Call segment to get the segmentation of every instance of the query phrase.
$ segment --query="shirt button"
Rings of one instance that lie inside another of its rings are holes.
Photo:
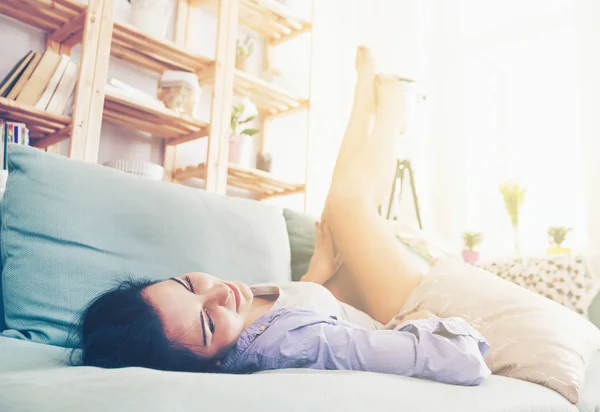
[[[266,328],[266,326],[265,325],[261,325],[259,329],[261,332],[265,330]]]

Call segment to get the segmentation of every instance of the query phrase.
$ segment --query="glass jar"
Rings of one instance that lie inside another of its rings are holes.
[[[199,99],[200,89],[198,82],[198,77],[193,73],[177,71],[167,71],[162,74],[159,84],[158,97],[164,103],[166,107],[175,111],[193,116]]]

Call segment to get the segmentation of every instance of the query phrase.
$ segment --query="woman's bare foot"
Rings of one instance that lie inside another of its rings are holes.
[[[354,107],[357,109],[366,110],[370,113],[373,113],[375,102],[375,98],[373,85],[375,78],[375,63],[370,49],[364,46],[359,46],[357,50],[356,61],[357,80],[355,88],[354,103]]]
[[[384,75],[377,75],[375,81],[375,110],[378,122],[386,123],[391,121],[391,126],[396,134],[402,134],[406,129],[407,118],[406,113],[406,84],[394,76]]]

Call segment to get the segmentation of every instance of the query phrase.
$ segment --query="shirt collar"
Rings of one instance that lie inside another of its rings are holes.
[[[234,347],[227,352],[221,361],[220,370],[223,372],[227,372],[235,370],[235,365],[238,360],[259,335],[263,333],[273,322],[289,309],[281,309],[274,311],[272,311],[260,317],[247,328],[243,331]]]
[[[252,292],[255,297],[268,296],[276,295],[281,296],[283,292],[279,286],[273,285],[264,284],[255,285],[250,287]]]

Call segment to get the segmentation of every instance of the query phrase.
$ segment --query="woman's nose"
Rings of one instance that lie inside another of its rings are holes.
[[[230,288],[226,285],[220,282],[204,292],[203,295],[205,302],[210,303],[214,303],[222,306],[226,305],[230,296]]]

